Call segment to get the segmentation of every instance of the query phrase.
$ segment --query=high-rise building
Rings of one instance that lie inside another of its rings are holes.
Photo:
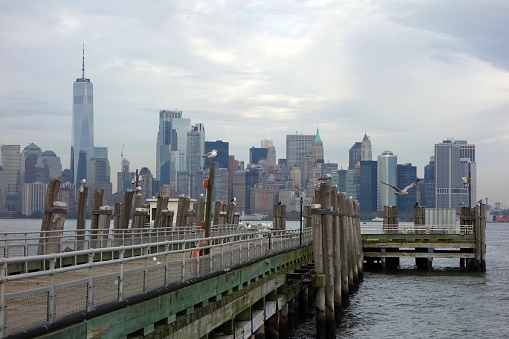
[[[360,160],[359,190],[359,194],[360,212],[373,212],[377,210],[377,162],[370,160]]]
[[[371,161],[372,159],[372,149],[371,142],[369,139],[369,138],[366,133],[365,134],[361,143],[361,161]]]
[[[295,134],[293,135],[286,135],[286,166],[290,171],[294,167],[301,167],[303,159],[307,156],[311,156],[313,144],[315,140],[316,135],[309,135]]]
[[[324,163],[324,151],[323,142],[319,134],[319,132],[318,127],[316,133],[313,143],[312,148],[312,152],[311,156],[313,159],[315,164],[316,163],[320,163],[320,164]]]
[[[267,163],[267,167],[271,167],[275,168],[276,166],[276,150],[274,146],[273,145],[273,141],[271,140],[270,140],[265,139],[261,140],[261,147],[267,149],[267,155],[266,159]]]
[[[38,160],[37,165],[38,168],[45,168],[47,167],[49,175],[47,179],[42,181],[42,183],[45,183],[56,178],[61,176],[62,170],[62,166],[60,158],[51,150],[48,150],[43,152]]]
[[[179,161],[179,170],[186,170],[187,167],[185,154],[187,153],[187,134],[191,129],[191,119],[182,118],[182,110],[160,110],[159,115],[159,129],[157,138],[156,155],[157,178],[161,186],[165,184],[169,184],[176,181],[176,172],[174,167],[172,180],[171,162]],[[176,156],[184,155],[184,158],[176,160],[172,158],[172,152],[181,151],[177,153],[173,153]]]
[[[139,185],[141,188],[142,201],[146,203],[146,199],[151,198],[153,195],[153,176],[150,170],[146,167],[142,167],[139,172]]]
[[[229,143],[221,140],[216,141],[205,141],[205,153],[206,153],[214,149],[218,150],[217,151],[217,156],[211,160],[216,163],[216,168],[224,168],[229,169]],[[204,168],[210,168],[211,159],[206,158]]]
[[[45,203],[46,190],[47,184],[45,183],[34,182],[32,183],[24,183],[22,186],[21,201],[22,199],[22,214],[26,216],[32,216],[33,213],[38,211],[42,215],[43,211],[44,213]]]
[[[187,152],[186,156],[187,160],[187,170],[191,176],[198,172],[203,171],[204,159],[202,156],[205,152],[205,133],[204,124],[199,123],[191,127],[191,131],[187,132]]]
[[[453,139],[448,139],[440,143],[435,145],[435,200],[437,208],[459,208],[460,204],[466,206],[476,201],[475,194],[476,173],[475,158],[475,145],[468,144],[466,141],[456,141]],[[468,178],[470,173],[470,195],[468,186],[461,178]]]
[[[20,145],[2,145],[1,148],[0,164],[4,170],[5,176],[5,182],[6,191],[4,192],[6,205],[7,207],[8,213],[12,214],[20,211],[21,206],[19,205],[20,199],[21,169],[21,160]]]
[[[349,149],[349,163],[348,170],[352,170],[356,168],[357,164],[361,161],[361,156],[362,142],[355,142],[353,146]]]
[[[71,148],[71,181],[77,185],[81,179],[87,179],[87,163],[94,155],[94,135],[93,112],[93,85],[89,79],[85,77],[84,54],[84,46],[83,51],[82,71],[81,78],[77,78],[73,85],[73,106]]]
[[[266,161],[267,159],[267,154],[268,148],[266,148],[260,147],[262,148],[251,147],[249,150],[249,163],[252,164],[258,164],[259,161],[263,159]]]
[[[397,156],[390,151],[384,151],[382,154],[377,156],[377,181],[378,179],[377,187],[377,209],[381,211],[384,206],[396,206],[396,196],[393,189],[387,185],[381,184],[382,181],[390,185],[397,186]]]
[[[400,188],[404,188],[413,182],[417,180],[417,168],[410,163],[404,164],[397,164],[397,175],[396,186]],[[414,204],[418,201],[417,196],[418,187],[416,186],[409,190],[407,195],[397,195],[397,202],[398,210],[403,212],[408,211],[412,211],[414,207]]]

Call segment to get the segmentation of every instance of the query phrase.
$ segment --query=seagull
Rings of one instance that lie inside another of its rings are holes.
[[[234,199],[231,199],[230,203],[233,205],[236,205],[236,197],[232,198]]]
[[[218,150],[214,149],[213,150],[203,155],[202,156],[202,157],[211,159],[216,157],[217,155],[217,151]]]
[[[398,195],[406,195],[408,194],[408,190],[410,189],[417,184],[420,180],[421,179],[418,179],[412,183],[404,188],[403,189],[399,189],[398,187],[391,185],[381,181],[381,183],[391,187],[392,188],[396,191],[395,194]]]
[[[282,203],[280,200],[278,203],[278,205],[279,207]]]
[[[328,180],[332,178],[332,175],[329,173],[323,175],[318,179],[321,181],[323,181]]]
[[[414,205],[414,209],[416,207],[419,207],[419,202],[416,201]]]
[[[84,188],[86,183],[86,179],[82,179],[80,182],[79,192],[82,193],[83,193],[85,189]]]

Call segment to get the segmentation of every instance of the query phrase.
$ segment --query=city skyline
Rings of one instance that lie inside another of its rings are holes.
[[[83,42],[87,50],[87,76],[94,80],[94,143],[108,147],[112,178],[120,170],[121,149],[133,168],[147,167],[155,173],[155,140],[159,110],[179,108],[192,121],[203,123],[207,131],[207,140],[222,140],[230,143],[230,152],[240,160],[248,161],[250,147],[257,147],[262,139],[272,139],[279,158],[284,158],[285,136],[291,134],[313,134],[318,126],[325,147],[324,162],[335,162],[345,170],[348,166],[348,148],[366,132],[373,146],[373,157],[388,149],[396,153],[401,163],[415,164],[419,178],[434,151],[433,145],[451,137],[472,142],[477,148],[477,196],[508,204],[508,194],[502,185],[509,140],[506,136],[506,110],[509,105],[507,74],[509,67],[504,34],[509,12],[508,5],[497,1],[485,5],[471,0],[459,3],[432,1],[424,3],[389,1],[327,3],[310,1],[238,4],[179,2],[154,7],[130,4],[118,12],[118,4],[99,6],[95,1],[78,5],[59,2],[49,8],[32,2],[1,4],[0,67],[3,75],[0,88],[0,110],[2,114],[2,144],[19,144],[22,148],[33,142],[44,150],[51,150],[60,156],[65,168],[70,162],[69,155],[72,108],[70,83],[78,76]]]

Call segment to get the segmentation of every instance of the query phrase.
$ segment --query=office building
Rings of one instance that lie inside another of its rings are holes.
[[[369,138],[366,133],[365,134],[361,143],[361,156],[360,160],[363,161],[371,161],[372,159],[372,149],[371,142]]]
[[[475,196],[476,188],[475,145],[469,144],[465,141],[456,141],[453,139],[448,139],[440,143],[435,145],[435,200],[437,208],[458,208],[463,205],[467,206],[477,201]],[[466,184],[470,173],[470,187]]]
[[[312,157],[314,161],[314,163],[318,163],[320,164],[324,163],[324,151],[323,142],[319,134],[319,132],[318,127],[316,133],[313,143],[312,148],[311,158]]]
[[[348,170],[354,170],[359,163],[360,163],[361,159],[362,142],[355,142],[353,146],[349,149],[349,163]]]
[[[191,131],[187,132],[187,152],[186,156],[187,160],[187,170],[191,176],[198,172],[203,171],[204,162],[204,158],[202,156],[205,152],[205,133],[204,124],[199,123],[191,127]]]
[[[294,167],[301,167],[303,159],[307,156],[311,156],[312,152],[313,144],[315,140],[316,135],[308,135],[297,134],[293,135],[286,135],[286,166],[289,170]]]
[[[262,160],[268,161],[267,160],[267,158],[268,148],[261,148],[251,147],[249,150],[249,163],[252,164],[257,164]]]
[[[396,196],[394,193],[394,189],[380,182],[384,182],[390,185],[397,186],[397,156],[390,151],[384,151],[382,154],[377,156],[377,181],[378,179],[377,187],[377,210],[382,211],[385,206],[396,206],[397,202],[396,200]]]
[[[407,186],[416,181],[417,177],[417,167],[409,163],[404,164],[397,164],[397,174],[396,187],[403,188]],[[419,189],[417,185],[408,190],[406,195],[397,195],[397,201],[398,211],[404,212],[407,211],[413,211],[414,205],[418,201],[417,194]]]
[[[94,133],[93,110],[93,85],[89,78],[85,78],[84,53],[83,47],[83,57],[81,78],[76,79],[73,85],[73,106],[72,125],[71,148],[71,181],[77,185],[81,179],[87,179],[87,163],[94,155]]]
[[[211,160],[216,163],[216,168],[224,168],[229,169],[229,142],[219,140],[215,141],[205,141],[205,153],[209,152],[216,148],[217,152],[217,156],[212,159],[205,158],[204,169],[210,168]]]
[[[176,183],[176,173],[179,169],[185,171],[187,168],[187,160],[185,156],[187,152],[187,136],[189,131],[191,131],[191,119],[182,118],[182,110],[159,110],[159,128],[156,147],[156,174],[161,186],[167,184]],[[184,156],[184,158],[176,160],[172,158],[172,154],[179,157]],[[172,160],[174,164],[173,171],[171,170]],[[178,163],[178,167],[174,166]]]
[[[370,160],[361,160],[359,170],[359,196],[360,212],[373,212],[377,210],[377,162]]]
[[[0,164],[4,170],[5,184],[5,202],[9,214],[13,214],[20,211],[21,207],[19,204],[20,195],[21,173],[21,160],[20,145],[2,145],[1,148]]]
[[[45,200],[47,184],[45,183],[34,182],[30,183],[24,183],[22,186],[21,196],[22,204],[22,209],[21,214],[28,217],[31,216],[37,211],[42,216],[45,206]]]

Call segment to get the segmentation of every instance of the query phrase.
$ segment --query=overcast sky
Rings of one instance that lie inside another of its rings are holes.
[[[367,132],[372,142],[374,159],[386,149],[398,156],[398,163],[416,164],[419,177],[434,151],[434,145],[450,137],[475,144],[478,170],[478,198],[487,196],[491,202],[509,203],[509,186],[504,173],[509,167],[509,43],[509,0],[352,1],[325,0],[307,1],[135,1],[63,1],[0,1],[0,144],[20,144],[22,149],[32,141],[44,150],[52,150],[61,157],[64,168],[69,168],[72,113],[72,84],[81,74],[82,43],[85,44],[85,74],[94,84],[95,146],[108,146],[113,181],[120,168],[121,147],[133,170],[146,166],[155,174],[155,148],[159,109],[179,109],[194,123],[205,123],[206,140],[222,140],[230,142],[230,153],[247,163],[249,147],[260,147],[260,139],[273,139],[278,158],[285,158],[285,135],[290,134],[315,134],[317,126],[324,144],[325,159],[347,169],[349,148]]]

